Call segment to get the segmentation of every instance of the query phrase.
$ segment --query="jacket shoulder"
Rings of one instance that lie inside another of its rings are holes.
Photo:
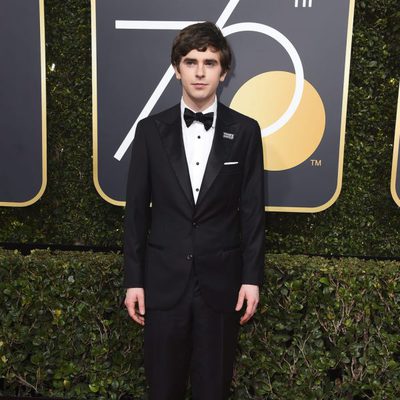
[[[154,123],[155,121],[159,121],[167,123],[173,123],[180,114],[180,106],[181,105],[177,104],[167,109],[157,113],[151,114],[147,117],[143,119],[144,123],[150,122]]]
[[[254,119],[231,108],[227,106],[222,103],[217,104],[221,109],[222,114],[225,121],[232,124],[235,123],[239,123],[246,127],[253,127],[260,130],[258,122]]]
[[[230,126],[233,126],[239,127],[239,131],[243,134],[239,135],[245,140],[257,140],[261,135],[261,130],[259,125],[257,121],[250,117],[228,107],[221,103],[219,103],[220,111],[219,115],[222,116],[223,124],[228,130]]]

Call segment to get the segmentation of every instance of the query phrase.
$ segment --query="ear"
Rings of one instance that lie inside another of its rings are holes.
[[[176,79],[181,80],[181,75],[179,71],[179,67],[178,67],[174,65],[173,67],[175,72],[175,75]]]
[[[227,75],[227,71],[226,71],[222,74],[221,74],[220,78],[220,82],[223,82],[225,79]]]

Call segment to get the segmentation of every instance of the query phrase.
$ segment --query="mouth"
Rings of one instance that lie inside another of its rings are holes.
[[[207,84],[203,83],[193,83],[192,86],[196,88],[203,88],[207,86]]]

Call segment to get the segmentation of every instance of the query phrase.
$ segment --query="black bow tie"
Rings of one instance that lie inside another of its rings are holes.
[[[214,115],[214,113],[212,112],[204,114],[200,112],[196,113],[187,108],[185,108],[184,113],[184,119],[187,127],[189,127],[193,122],[194,121],[198,121],[204,124],[204,128],[208,131],[211,127],[213,123]]]

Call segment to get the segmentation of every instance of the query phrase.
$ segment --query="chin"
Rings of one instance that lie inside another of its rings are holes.
[[[202,94],[196,94],[198,95],[194,95],[192,98],[198,101],[202,101],[210,99],[213,96]]]

